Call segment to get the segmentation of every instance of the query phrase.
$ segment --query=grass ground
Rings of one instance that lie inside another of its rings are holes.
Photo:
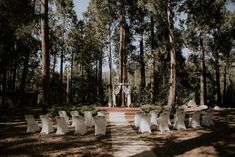
[[[71,127],[69,133],[65,135],[56,135],[53,133],[48,135],[44,134],[40,134],[39,132],[33,133],[26,133],[26,124],[24,118],[24,114],[33,114],[38,122],[40,122],[39,117],[42,113],[40,109],[32,108],[25,108],[21,109],[16,109],[9,111],[1,111],[0,126],[0,151],[0,156],[78,156],[84,157],[93,156],[108,157],[112,156],[112,147],[110,139],[111,139],[110,126],[107,126],[107,136],[96,137],[95,134],[94,127],[88,129],[88,133],[84,136],[74,135],[74,131]]]
[[[24,118],[24,114],[33,114],[39,122],[39,115],[42,114],[41,110],[37,108],[16,108],[18,109],[4,110],[0,110],[0,156],[58,156],[99,157],[113,157],[111,135],[111,126],[107,125],[107,136],[95,137],[94,132],[95,134],[94,128],[89,128],[87,134],[83,136],[73,135],[73,128],[70,128],[70,132],[68,134],[60,136],[53,133],[48,135],[37,133],[26,133],[26,124]],[[159,157],[185,156],[196,157],[200,156],[211,157],[235,157],[235,109],[225,110],[219,111],[214,114],[215,120],[215,127],[196,129],[189,129],[182,131],[173,130],[168,133],[161,133],[158,131],[154,131],[151,133],[138,134],[139,137],[146,142]],[[131,124],[133,124],[132,119],[129,119]],[[132,127],[137,131],[137,128]]]
[[[226,110],[218,111],[214,112],[214,116],[215,126],[211,127],[204,127],[199,129],[187,128],[187,130],[179,130],[181,131],[173,130],[170,132],[161,133],[158,131],[154,131],[150,134],[146,133],[142,134],[138,134],[152,149],[156,154],[157,156],[162,157],[171,157],[175,156],[184,157],[235,157],[235,109],[231,110]],[[134,128],[134,124],[132,127]]]

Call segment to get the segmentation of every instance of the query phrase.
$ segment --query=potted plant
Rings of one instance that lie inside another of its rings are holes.
[[[144,106],[143,104],[140,108],[140,111],[147,114],[148,113],[152,111],[161,112],[162,110],[161,106],[160,105],[146,104]]]

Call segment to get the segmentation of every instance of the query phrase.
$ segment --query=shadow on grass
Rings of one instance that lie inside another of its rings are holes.
[[[234,146],[229,148],[225,139],[229,140],[229,139],[234,132],[235,132],[235,128],[227,128],[229,129],[225,129],[221,132],[214,131],[210,133],[203,133],[198,137],[193,138],[191,139],[178,142],[176,138],[169,138],[165,141],[163,145],[159,146],[155,146],[153,150],[157,155],[157,156],[161,156],[170,157],[183,154],[192,150],[196,148],[199,148],[203,146],[213,146],[216,150],[216,154],[218,154],[218,156],[233,156],[234,152],[230,150],[234,150]],[[218,142],[222,140],[222,145]],[[160,139],[155,139],[160,141],[162,140]],[[208,152],[203,152],[206,153],[210,153]],[[225,150],[228,149],[227,151]]]
[[[144,135],[140,134],[139,135],[143,140],[151,146],[153,146],[152,150],[153,150],[158,157],[171,157],[179,155],[192,156],[209,156],[230,157],[235,156],[235,117],[234,119],[235,114],[234,109],[228,113],[222,112],[216,113],[215,118],[215,126],[208,128],[205,127],[200,129],[194,129],[190,128],[184,131],[180,131],[172,130],[171,132],[162,134],[157,131],[151,134]],[[225,116],[230,115],[229,119]],[[192,135],[192,137],[189,136]]]
[[[38,117],[40,114],[37,109],[25,109],[10,110],[9,112],[5,111],[0,111],[3,115],[0,119],[0,128],[0,156],[85,156],[99,156],[112,157],[111,132],[109,124],[107,127],[107,131],[105,136],[95,136],[95,132],[94,128],[88,128],[88,132],[85,136],[74,135],[74,129],[70,127],[70,132],[65,135],[55,135],[55,132],[49,135],[45,134],[40,134],[40,132],[32,133],[26,133],[26,125],[24,117],[25,114],[32,114]],[[22,113],[18,111],[23,110]]]
[[[83,136],[74,135],[72,130],[67,134],[62,136],[58,136],[53,133],[48,135],[39,134],[39,132],[31,134],[25,133],[26,129],[26,124],[21,122],[25,122],[23,115],[28,114],[38,115],[41,113],[35,109],[31,110],[30,108],[21,113],[17,110],[12,110],[8,113],[7,111],[0,111],[1,116],[0,119],[1,124],[0,125],[0,156],[74,156],[81,156],[86,157],[92,156],[109,157],[113,156],[111,133],[111,125],[107,126],[107,136],[96,137],[94,134],[94,128],[89,128],[88,133]],[[148,145],[153,146],[153,150],[158,157],[171,157],[179,155],[192,156],[212,156],[229,157],[235,156],[235,121],[234,123],[235,110],[227,112],[218,112],[215,116],[215,127],[198,129],[188,129],[184,131],[177,131],[173,130],[171,133],[161,134],[158,130],[150,134],[138,134]],[[213,147],[214,150],[203,149],[202,147]],[[189,154],[196,149],[198,154]],[[137,156],[142,156],[142,153],[134,155]]]
[[[87,135],[81,136],[75,135],[70,130],[69,134],[63,135],[57,135],[53,134],[45,135],[39,133],[29,134],[25,134],[25,136],[19,137],[15,137],[9,138],[9,135],[7,138],[3,137],[0,144],[1,150],[0,156],[50,156],[54,154],[54,156],[69,156],[67,155],[76,156],[112,156],[112,149],[110,141],[111,136],[109,127],[107,127],[107,135],[105,136],[96,137],[91,128]]]

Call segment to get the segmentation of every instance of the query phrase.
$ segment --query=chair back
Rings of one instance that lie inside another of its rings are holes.
[[[33,115],[25,115],[25,117],[27,124],[37,124],[37,121],[36,123],[35,119]]]
[[[134,117],[134,123],[136,127],[139,127],[140,122],[142,115],[141,113],[136,113]]]
[[[189,126],[193,128],[201,128],[200,121],[201,111],[195,111],[192,116],[189,120]]]
[[[40,129],[37,122],[36,121],[33,115],[26,115],[24,116],[27,124],[27,128],[26,132],[30,132],[33,133],[40,130]]]
[[[142,114],[140,121],[139,127],[139,131],[142,133],[147,132],[151,133],[150,123],[151,115],[149,114]]]
[[[66,123],[64,118],[62,117],[56,116],[57,129],[56,134],[61,135],[63,135],[67,133],[68,131],[69,133],[69,130]]]
[[[95,135],[97,136],[101,135],[105,135],[106,133],[106,120],[105,116],[96,116],[94,117],[95,127]]]
[[[79,112],[77,111],[72,111],[70,112],[71,116],[79,116]]]
[[[158,113],[155,111],[151,111],[150,113],[151,117],[150,121],[151,125],[158,125],[157,122]]]
[[[94,126],[94,119],[92,115],[91,111],[84,111],[85,122],[87,127],[91,127]]]
[[[66,111],[59,111],[59,116],[64,118],[65,121],[68,126],[70,124],[69,120],[69,116],[67,115]]]
[[[54,131],[53,125],[48,116],[46,115],[40,115],[40,118],[42,122],[42,128],[41,133],[44,133],[48,134]]]
[[[79,112],[77,111],[71,111],[70,113],[72,117],[72,125],[70,126],[75,126],[74,122],[75,124],[74,119],[75,116],[79,116]]]
[[[170,113],[166,111],[165,111],[163,112],[162,112],[157,120],[158,126],[159,126],[159,130],[162,132],[166,131],[170,131],[169,127],[169,123]]]
[[[79,134],[83,135],[87,133],[87,127],[86,126],[84,117],[79,115],[80,116],[76,116],[72,117],[74,118],[74,125],[75,129],[74,134]]]
[[[174,128],[176,128],[178,130],[182,129],[186,129],[185,122],[185,114],[186,114],[184,110],[180,109],[181,110],[177,110],[175,114],[174,122],[174,126],[173,124]]]

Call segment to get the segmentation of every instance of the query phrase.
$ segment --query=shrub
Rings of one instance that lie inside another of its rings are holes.
[[[143,104],[140,108],[141,111],[147,113],[149,113],[151,111],[161,112],[162,108],[160,105],[146,104],[144,106]]]
[[[97,109],[95,104],[91,105],[78,105],[81,107],[69,105],[64,105],[60,106],[58,105],[54,105],[49,109],[48,110],[48,114],[50,117],[54,117],[59,115],[58,111],[59,112],[61,110],[66,111],[68,115],[72,111],[76,110],[80,113],[78,114],[84,115],[84,111],[91,111],[93,115],[96,115],[99,110]]]

